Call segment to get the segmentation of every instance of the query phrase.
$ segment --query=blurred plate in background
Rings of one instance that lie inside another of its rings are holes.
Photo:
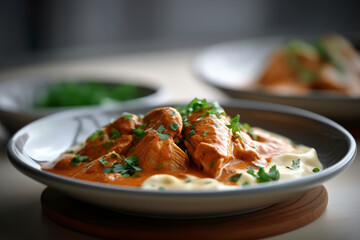
[[[283,44],[291,38],[287,37],[273,37],[271,38],[266,38],[224,43],[208,47],[197,56],[193,64],[194,73],[207,83],[223,91],[231,97],[277,103],[289,105],[313,111],[331,118],[341,123],[355,123],[360,121],[360,97],[350,97],[343,95],[335,95],[327,94],[326,91],[311,91],[311,93],[306,95],[283,95],[262,91],[253,86],[263,72],[269,58],[276,48]],[[352,41],[360,42],[355,40],[360,38],[352,37]],[[312,39],[315,37],[307,37],[304,39]]]
[[[7,130],[12,133],[16,131],[25,125],[37,119],[57,112],[76,108],[80,109],[89,108],[115,108],[140,105],[146,102],[148,103],[157,104],[163,103],[165,99],[165,92],[158,86],[141,83],[141,79],[137,79],[126,77],[114,78],[112,79],[100,77],[53,78],[47,77],[39,77],[37,78],[31,78],[17,79],[0,82],[0,118],[1,122]]]

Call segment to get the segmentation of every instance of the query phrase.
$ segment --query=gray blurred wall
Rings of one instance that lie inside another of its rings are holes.
[[[360,1],[354,0],[328,1],[320,0],[210,0],[73,0],[6,0],[0,2],[0,67],[20,63],[26,59],[32,59],[37,55],[56,56],[46,53],[68,51],[71,55],[102,54],[113,53],[115,48],[117,53],[148,49],[163,49],[196,46],[237,39],[283,34],[308,34],[335,31],[342,33],[354,32],[360,34]],[[83,51],[69,51],[69,49],[83,49]]]

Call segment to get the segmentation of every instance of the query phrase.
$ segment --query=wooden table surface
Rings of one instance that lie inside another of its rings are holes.
[[[193,56],[197,53],[197,49],[188,49],[186,50],[155,52],[72,61],[61,61],[15,68],[0,72],[0,81],[12,78],[35,76],[92,75],[112,77],[127,75],[148,79],[163,86],[166,91],[168,100],[181,101],[187,101],[195,97],[207,98],[209,100],[219,100],[225,98],[224,94],[200,81],[194,77],[190,67]],[[0,128],[0,239],[73,239],[88,240],[97,238],[89,236],[69,230],[54,223],[42,214],[40,202],[40,196],[45,186],[23,175],[10,164],[6,156],[5,147],[7,139],[4,133]],[[293,231],[273,237],[268,239],[359,239],[360,233],[360,207],[359,203],[360,195],[360,158],[358,154],[352,166],[339,175],[324,184],[328,192],[329,198],[328,208],[322,216],[309,225]],[[359,149],[360,140],[356,140]]]

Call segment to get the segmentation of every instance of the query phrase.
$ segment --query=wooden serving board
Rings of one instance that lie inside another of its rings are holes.
[[[73,230],[103,238],[116,239],[177,239],[181,240],[188,239],[250,239],[267,237],[287,232],[301,227],[310,223],[319,217],[327,207],[328,195],[325,187],[322,186],[312,189],[300,196],[284,202],[253,212],[235,216],[206,219],[175,219],[164,219],[144,217],[132,216],[110,211],[99,207],[76,200],[69,197],[54,189],[49,188],[45,189],[41,197],[41,201],[44,214],[57,223]]]

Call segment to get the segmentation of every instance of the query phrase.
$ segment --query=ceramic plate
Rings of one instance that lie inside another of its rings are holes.
[[[52,85],[61,81],[60,78],[42,77],[33,77],[35,78],[16,79],[0,82],[0,116],[1,122],[10,132],[14,132],[29,123],[42,117],[58,112],[71,109],[75,107],[58,107],[34,108],[33,104],[39,92],[45,91]],[[132,77],[123,77],[111,79],[97,76],[90,77],[62,78],[63,79],[70,79],[80,83],[88,82],[92,79],[99,81],[105,85],[110,86],[117,86],[122,84],[129,83],[137,87],[139,91],[139,95],[138,98],[133,99],[120,102],[113,102],[112,105],[120,106],[141,104],[148,101],[158,104],[164,102],[165,96],[164,91],[159,86],[146,84],[140,79],[136,79]],[[78,109],[81,108],[92,108],[92,106],[88,106],[84,107],[76,107]]]
[[[221,103],[230,117],[240,113],[242,121],[286,136],[298,142],[315,148],[324,167],[322,171],[299,179],[279,182],[266,183],[235,190],[180,192],[182,191],[153,191],[89,182],[53,174],[40,169],[40,163],[53,160],[73,145],[82,141],[96,129],[121,115],[123,111],[135,113],[146,113],[156,106],[146,106],[119,110],[115,109],[111,110],[96,109],[62,112],[36,121],[26,126],[17,132],[8,143],[8,156],[13,165],[24,174],[48,186],[58,189],[75,198],[104,207],[134,214],[169,217],[199,217],[222,216],[262,208],[290,198],[294,196],[319,185],[338,174],[350,165],[356,154],[356,147],[355,140],[344,128],[332,121],[319,115],[307,111],[285,106],[245,100],[233,100]]]
[[[257,90],[252,86],[259,77],[267,63],[268,59],[275,49],[287,41],[290,37],[275,37],[271,38],[256,39],[225,43],[211,46],[203,50],[194,60],[193,67],[196,75],[212,86],[220,89],[232,97],[237,98],[255,100],[289,105],[313,111],[343,123],[355,123],[360,121],[360,111],[353,111],[360,108],[360,97],[356,98],[352,98],[345,96],[336,96],[328,94],[323,91],[314,91],[308,95],[280,95]],[[310,39],[315,37],[306,37]]]

